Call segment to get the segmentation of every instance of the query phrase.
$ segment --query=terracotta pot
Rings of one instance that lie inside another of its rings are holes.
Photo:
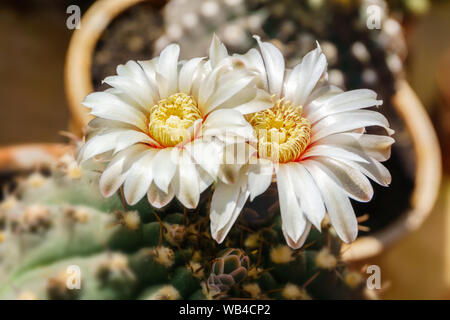
[[[411,200],[411,209],[383,230],[372,235],[358,238],[353,244],[344,246],[343,251],[343,257],[347,260],[359,260],[375,256],[394,243],[406,234],[419,228],[432,209],[437,196],[441,177],[441,156],[437,138],[433,127],[425,109],[406,81],[398,81],[397,86],[397,92],[393,99],[393,104],[405,124],[413,140],[416,159],[415,188]],[[72,117],[71,123],[73,132],[80,135],[90,118],[85,107],[81,106],[81,102],[93,89],[91,71],[92,59],[96,44],[102,33],[111,21],[121,13],[130,7],[145,0],[99,0],[88,10],[81,20],[82,28],[74,32],[67,55],[65,75],[65,87]]]
[[[431,121],[422,104],[414,92],[406,81],[401,80],[396,83],[396,92],[392,102],[398,113],[404,122],[408,131],[412,138],[416,162],[414,188],[411,200],[411,209],[403,213],[398,219],[382,230],[371,235],[358,238],[354,243],[344,246],[342,252],[344,260],[351,261],[366,259],[378,255],[386,248],[390,246],[406,234],[418,229],[426,218],[430,213],[434,205],[438,195],[442,172],[441,154],[437,136]]]
[[[41,166],[48,165],[62,156],[66,153],[74,150],[70,145],[51,143],[43,143],[41,144],[28,144],[8,146],[0,148],[0,173],[3,172],[23,170],[31,170]]]
[[[86,109],[81,103],[87,95],[93,91],[93,86],[91,74],[91,70],[93,54],[97,43],[103,32],[113,19],[130,7],[145,0],[98,0],[93,4],[83,16],[81,20],[81,28],[74,31],[67,51],[65,69],[65,90],[71,115],[70,126],[71,131],[77,135],[81,136],[86,125],[91,118]]]

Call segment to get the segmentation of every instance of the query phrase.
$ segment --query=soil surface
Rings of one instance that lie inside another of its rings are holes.
[[[154,57],[154,51],[153,47],[155,42],[163,33],[163,21],[158,4],[144,2],[132,7],[119,16],[110,24],[101,37],[98,43],[94,54],[92,70],[93,80],[95,90],[103,90],[107,88],[106,84],[102,85],[102,80],[108,76],[116,74],[116,67],[121,64],[125,64],[128,60],[148,60]]]

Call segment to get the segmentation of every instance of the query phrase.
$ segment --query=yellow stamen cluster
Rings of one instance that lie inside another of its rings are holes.
[[[149,125],[149,133],[151,137],[165,147],[172,147],[190,139],[191,137],[191,133],[188,129],[193,125],[195,121],[202,118],[200,111],[197,107],[196,103],[192,97],[183,93],[176,93],[165,99],[160,100],[157,105],[153,106],[150,112]]]
[[[249,122],[255,130],[258,138],[258,156],[262,158],[266,158],[276,162],[284,163],[296,160],[306,148],[310,142],[311,134],[311,126],[308,120],[302,117],[302,108],[292,106],[291,102],[280,99],[275,103],[273,108],[256,113],[250,117]]]

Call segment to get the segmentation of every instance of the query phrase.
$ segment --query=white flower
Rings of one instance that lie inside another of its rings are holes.
[[[241,62],[229,56],[224,45],[214,36],[210,49],[210,59],[199,58],[178,62],[180,47],[174,44],[168,46],[161,52],[160,56],[149,61],[139,62],[130,61],[117,67],[118,75],[109,77],[103,80],[113,88],[91,94],[84,100],[84,105],[91,109],[91,114],[97,117],[89,123],[86,134],[87,141],[79,153],[79,162],[96,156],[107,159],[108,164],[100,179],[100,190],[105,197],[112,196],[123,183],[126,201],[132,206],[147,194],[149,202],[156,207],[162,207],[169,203],[174,196],[187,208],[196,208],[200,194],[220,175],[219,168],[228,137],[239,138],[244,142],[255,137],[253,131],[243,115],[270,107],[270,95],[255,87],[256,76],[244,68]]]
[[[350,242],[356,238],[358,230],[357,221],[349,198],[364,202],[372,198],[373,190],[367,176],[384,187],[390,183],[391,177],[388,171],[380,162],[389,159],[390,147],[394,140],[386,135],[365,134],[365,127],[377,126],[385,129],[389,135],[393,133],[386,118],[378,112],[362,109],[381,105],[382,101],[376,100],[376,93],[366,89],[344,92],[338,88],[326,84],[326,59],[319,46],[304,57],[301,63],[291,70],[285,70],[284,58],[279,50],[271,44],[259,42],[260,52],[254,48],[241,57],[246,66],[258,71],[260,75],[260,86],[275,96],[273,108],[247,116],[258,136],[257,157],[240,168],[236,184],[218,183],[211,203],[211,231],[215,241],[222,242],[237,218],[248,198],[252,200],[267,189],[275,176],[277,184],[282,222],[282,229],[288,245],[294,249],[302,246],[313,224],[318,230],[327,211],[334,229],[343,241]]]

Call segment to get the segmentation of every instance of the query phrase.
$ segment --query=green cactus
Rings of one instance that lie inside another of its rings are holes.
[[[348,270],[339,258],[340,242],[329,226],[325,225],[321,233],[313,229],[303,249],[293,250],[286,246],[280,226],[279,214],[270,215],[262,225],[254,223],[255,211],[249,220],[244,213],[223,244],[218,245],[211,237],[208,214],[209,190],[203,198],[197,210],[187,211],[177,203],[171,203],[163,210],[155,211],[144,200],[136,206],[124,208],[119,194],[105,200],[98,192],[98,174],[94,171],[79,171],[76,175],[68,173],[64,165],[58,164],[49,169],[49,176],[34,174],[18,183],[15,193],[6,196],[0,206],[0,299],[213,299],[236,298],[271,299],[350,298],[363,298],[362,275]],[[80,277],[75,277],[78,269]]]

